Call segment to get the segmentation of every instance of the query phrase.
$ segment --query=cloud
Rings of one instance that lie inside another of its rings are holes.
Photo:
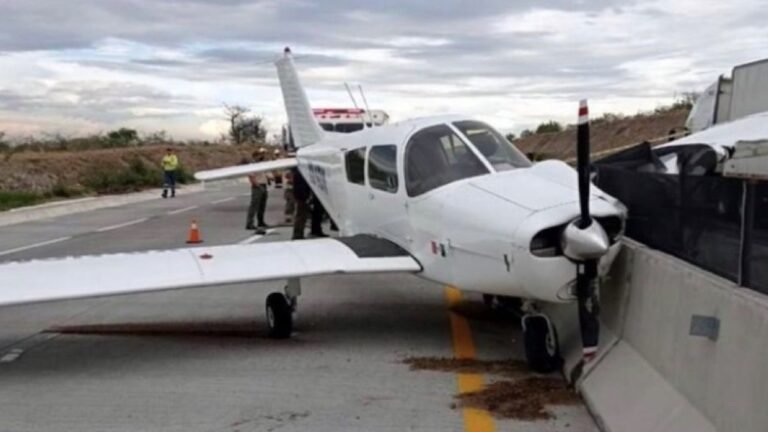
[[[292,46],[304,82],[315,106],[350,106],[342,82],[363,82],[370,104],[388,110],[394,119],[455,111],[491,121],[502,129],[521,129],[549,119],[572,121],[574,100],[590,96],[593,110],[632,113],[670,102],[677,92],[700,89],[736,64],[760,58],[768,44],[768,11],[759,0],[713,1],[663,0],[532,1],[435,2],[408,0],[363,4],[349,0],[314,2],[307,0],[229,0],[213,2],[200,0],[39,0],[32,2],[4,2],[0,4],[0,111],[13,114],[0,117],[0,130],[28,132],[36,121],[44,130],[104,130],[129,124],[149,130],[165,129],[175,136],[186,138],[220,133],[221,103],[246,105],[277,129],[284,118],[272,62],[286,44]]]

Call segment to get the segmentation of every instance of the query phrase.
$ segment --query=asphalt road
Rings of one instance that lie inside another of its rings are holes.
[[[464,296],[461,304],[466,313],[449,312],[445,288],[408,275],[310,277],[303,282],[296,333],[290,340],[274,341],[265,336],[264,300],[269,292],[282,290],[282,281],[0,308],[0,431],[343,431],[347,430],[520,431],[590,431],[597,430],[583,405],[552,406],[555,419],[528,421],[495,418],[485,410],[458,407],[453,396],[501,378],[485,374],[411,370],[401,361],[408,357],[450,357],[460,355],[490,360],[522,358],[518,324],[511,319],[488,316],[476,296]],[[261,239],[244,229],[248,189],[231,185],[166,200],[156,199],[132,205],[3,227],[0,231],[0,261],[184,247],[189,221],[197,219],[206,245],[287,239],[289,228],[277,228]],[[273,191],[268,204],[268,224],[282,221],[282,191]]]

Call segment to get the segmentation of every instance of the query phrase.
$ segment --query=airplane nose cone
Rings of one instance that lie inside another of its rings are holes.
[[[604,229],[597,221],[593,219],[591,224],[585,228],[579,228],[577,224],[578,221],[574,221],[567,225],[562,235],[562,247],[564,255],[573,260],[578,261],[582,261],[599,258],[606,254],[610,245],[609,239]]]

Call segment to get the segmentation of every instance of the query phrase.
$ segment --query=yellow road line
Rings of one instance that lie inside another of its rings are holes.
[[[466,319],[453,311],[449,311],[450,321],[453,341],[454,357],[461,359],[472,359],[476,357],[476,352],[469,325]],[[492,417],[488,411],[474,408],[463,408],[464,429],[468,432],[495,432],[495,424]],[[466,393],[481,390],[485,384],[482,374],[460,373],[457,380],[459,393]],[[453,306],[461,302],[462,294],[458,289],[451,287],[446,287],[445,294],[449,307]]]

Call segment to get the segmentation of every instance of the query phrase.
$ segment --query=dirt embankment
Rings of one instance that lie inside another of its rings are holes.
[[[593,119],[590,125],[592,153],[596,153],[666,136],[673,130],[682,133],[689,109],[677,109],[660,113],[648,114],[641,114],[631,117],[607,119],[603,118]],[[567,159],[575,157],[576,149],[576,131],[575,127],[569,127],[565,131],[557,133],[548,133],[517,139],[514,145],[527,154],[533,154],[538,159],[554,158],[561,159]]]
[[[0,156],[0,192],[30,192],[40,194],[47,194],[59,188],[87,191],[89,181],[95,173],[130,171],[138,163],[147,167],[153,173],[157,170],[159,183],[159,163],[166,150],[165,144],[141,147],[82,151],[70,152],[26,152]],[[238,164],[244,157],[248,157],[256,148],[252,146],[239,146],[212,145],[208,146],[178,146],[174,147],[184,171],[191,174],[199,170]]]

